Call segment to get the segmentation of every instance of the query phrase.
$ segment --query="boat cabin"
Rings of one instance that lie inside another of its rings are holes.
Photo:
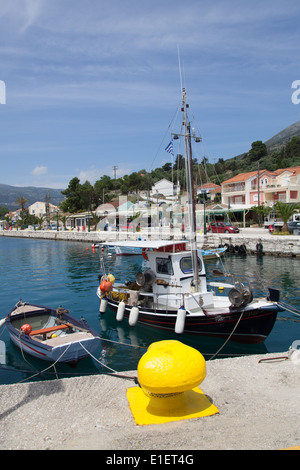
[[[207,307],[213,303],[213,292],[208,292],[207,289],[205,265],[202,258],[201,250],[198,250],[198,265],[200,284],[198,291],[196,292],[194,284],[194,278],[191,253],[186,246],[186,242],[182,242],[159,240],[161,241],[152,241],[120,242],[121,245],[125,244],[132,246],[143,246],[143,255],[147,262],[147,268],[143,271],[138,272],[136,276],[136,283],[139,287],[139,300],[143,294],[148,304],[152,301],[158,308],[172,305],[173,309],[179,308],[183,305],[191,311],[195,309],[199,310],[200,306]]]

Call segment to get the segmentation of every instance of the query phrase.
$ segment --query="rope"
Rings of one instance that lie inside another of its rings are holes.
[[[31,368],[37,371],[37,372],[34,376],[41,374],[42,373],[38,371],[26,358],[24,354],[22,343],[20,338],[22,333],[20,331],[19,336],[20,348],[23,359]]]
[[[118,372],[106,365],[100,361],[94,356],[83,346],[81,342],[78,343],[81,345],[81,346],[87,353],[89,355],[97,362],[103,367],[107,368],[108,369],[113,372],[113,375],[116,376],[121,377],[119,378],[124,378],[132,380],[137,380],[137,378],[135,377],[131,377],[118,374]]]
[[[236,324],[231,333],[226,340],[219,350],[208,360],[213,360],[224,347],[230,339],[231,338],[239,323],[242,318],[244,311],[243,311],[240,316],[239,319]]]
[[[289,307],[294,309],[293,310],[289,309],[284,302],[282,302],[282,301],[278,303],[278,305],[285,309],[287,311],[297,316],[300,316],[300,310],[299,312],[296,308],[295,310],[294,307]]]
[[[118,345],[127,346],[134,348],[143,349],[147,349],[147,347],[145,346],[134,345],[118,341],[108,339],[101,337],[101,341],[104,341],[113,343]]]
[[[68,346],[58,358],[55,362],[48,367],[43,370],[40,373],[39,371],[35,374],[29,377],[18,382],[16,383],[21,383],[27,380],[29,380],[40,374],[42,374],[46,371],[52,367],[53,367],[57,378],[58,378],[56,371],[55,366],[63,356],[68,350],[72,344],[71,342]],[[25,362],[27,362],[31,365],[28,361]],[[22,348],[21,349],[22,351]]]

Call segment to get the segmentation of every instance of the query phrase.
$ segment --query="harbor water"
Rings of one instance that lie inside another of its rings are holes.
[[[139,359],[151,343],[164,339],[177,339],[199,350],[208,359],[252,354],[286,353],[294,341],[300,341],[300,316],[288,311],[280,312],[272,332],[264,343],[259,345],[245,345],[223,339],[205,338],[186,335],[177,336],[170,332],[163,332],[140,324],[131,329],[125,319],[120,323],[116,322],[114,313],[108,308],[104,315],[99,313],[99,300],[95,293],[99,283],[98,276],[103,273],[103,264],[119,281],[135,280],[135,274],[146,261],[142,256],[118,257],[108,253],[103,253],[98,249],[93,250],[90,243],[1,237],[0,242],[0,256],[2,268],[0,275],[1,297],[0,319],[4,318],[7,314],[20,299],[30,302],[55,308],[62,306],[70,311],[72,315],[79,318],[83,316],[91,326],[98,331],[102,339],[94,355],[79,362],[75,368],[62,364],[56,364],[55,369],[48,363],[23,354],[10,340],[7,328],[4,325],[0,331],[1,350],[4,354],[0,368],[0,384],[8,384],[28,380],[47,380],[78,375],[110,373],[136,370]],[[281,290],[281,300],[299,312],[300,308],[300,259],[269,256],[237,255],[227,255],[222,259],[206,261],[208,280],[232,282],[235,278],[225,278],[223,273],[231,273],[246,283],[250,282],[254,293],[264,297],[268,294],[267,286]]]

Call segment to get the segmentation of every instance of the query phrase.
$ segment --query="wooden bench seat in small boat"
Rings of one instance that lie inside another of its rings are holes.
[[[51,332],[69,328],[74,325],[72,325],[67,323],[67,324],[56,325],[52,327],[44,328],[36,330],[34,330],[30,332],[30,336],[40,335],[43,334],[43,335]]]

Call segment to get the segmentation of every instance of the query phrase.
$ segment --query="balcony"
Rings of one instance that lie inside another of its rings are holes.
[[[223,187],[223,193],[228,193],[237,192],[242,193],[240,192],[245,192],[245,186],[243,185],[237,185],[235,186],[227,186]]]

